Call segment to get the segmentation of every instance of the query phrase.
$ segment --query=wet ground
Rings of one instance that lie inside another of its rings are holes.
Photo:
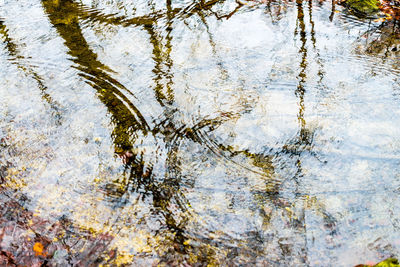
[[[350,266],[368,261],[376,262],[400,254],[400,54],[399,27],[393,22],[378,22],[371,18],[358,18],[332,1],[196,1],[0,0],[0,264],[12,266],[152,266],[216,266]]]

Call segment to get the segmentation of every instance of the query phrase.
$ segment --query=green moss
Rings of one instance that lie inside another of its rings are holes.
[[[379,11],[379,3],[381,3],[377,0],[347,0],[346,3],[347,7],[348,7],[358,12],[365,14],[371,14],[376,12]]]
[[[373,266],[376,267],[396,267],[400,266],[398,260],[394,258],[389,258]]]

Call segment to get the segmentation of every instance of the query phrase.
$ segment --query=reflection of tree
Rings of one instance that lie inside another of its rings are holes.
[[[42,77],[37,73],[33,67],[28,64],[24,64],[23,62],[25,58],[19,53],[17,44],[13,40],[8,34],[8,30],[4,22],[0,20],[0,35],[3,39],[8,53],[12,58],[11,60],[16,64],[19,69],[36,81],[38,87],[40,91],[40,94],[43,100],[49,105],[53,112],[57,124],[60,124],[61,116],[60,108],[58,104],[51,97],[47,92],[47,88],[43,81]]]
[[[331,13],[329,17],[330,21],[333,21],[334,15],[336,11],[336,0],[332,0],[331,9]]]
[[[153,71],[155,75],[154,82],[155,82],[155,86],[154,90],[156,95],[156,98],[161,105],[164,106],[164,101],[171,104],[173,100],[173,94],[172,90],[173,78],[171,69],[173,64],[170,54],[171,50],[171,46],[172,36],[171,37],[172,24],[170,20],[168,20],[167,29],[167,36],[165,37],[167,42],[165,46],[165,51],[163,51],[162,37],[155,32],[155,26],[149,26],[145,27],[150,37],[150,41],[153,47],[153,58],[155,65]],[[162,82],[165,78],[167,81],[164,87]],[[164,92],[164,88],[166,88],[166,92]]]
[[[314,49],[316,53],[316,64],[317,62],[319,68],[318,73],[319,79],[318,83],[320,87],[324,87],[322,83],[324,76],[324,67],[322,61],[320,57],[320,53],[316,46],[315,27],[315,23],[314,23],[312,14],[313,10],[313,1],[309,0],[308,3],[309,20],[311,27],[310,32],[312,44]],[[336,1],[332,1],[332,7],[334,10],[334,3]],[[333,9],[332,14],[335,14]],[[330,16],[331,21],[333,17],[331,18]]]
[[[95,89],[99,98],[106,106],[114,124],[112,136],[117,153],[124,153],[131,150],[138,134],[145,136],[150,135],[154,137],[159,133],[165,136],[167,152],[167,172],[164,178],[156,177],[153,173],[151,162],[144,162],[142,154],[129,152],[130,173],[128,179],[114,182],[124,185],[121,187],[110,184],[106,190],[120,201],[129,194],[128,190],[141,193],[144,197],[151,196],[153,207],[158,215],[164,217],[163,222],[173,236],[173,243],[180,244],[180,248],[184,249],[183,244],[185,240],[184,233],[186,218],[184,214],[190,206],[184,196],[180,192],[180,175],[176,163],[176,156],[179,140],[183,138],[189,139],[201,143],[201,139],[197,138],[199,130],[210,125],[216,126],[219,120],[203,120],[191,128],[185,127],[177,127],[170,119],[170,111],[165,107],[165,120],[155,127],[151,128],[139,111],[124,93],[132,94],[131,92],[111,76],[112,71],[98,60],[96,54],[91,50],[82,33],[79,23],[81,11],[80,6],[71,1],[60,1],[56,4],[50,1],[43,1],[43,7],[55,29],[64,40],[64,44],[68,49],[76,68],[87,83]],[[173,15],[178,16],[180,12],[175,12],[168,6],[167,11],[167,27],[166,46],[162,45],[161,35],[156,32],[155,21],[150,24],[146,23],[142,25],[149,34],[151,43],[153,47],[153,58],[155,65],[153,72],[155,76],[155,96],[162,107],[166,103],[171,104],[173,100],[171,71],[172,61],[170,57],[171,49],[171,31]],[[185,15],[194,14],[198,9],[198,5],[193,5]],[[167,77],[166,95],[161,81]],[[172,207],[176,205],[179,209],[179,217]],[[97,15],[90,13],[90,19]],[[205,8],[209,8],[210,4],[205,4]],[[93,21],[105,21],[99,19]],[[114,19],[110,22],[116,23]]]
[[[298,113],[297,118],[299,131],[297,135],[289,140],[281,147],[276,148],[266,155],[251,155],[250,157],[257,159],[253,163],[256,167],[258,161],[267,162],[266,166],[271,166],[270,171],[283,166],[290,170],[294,170],[294,174],[288,176],[282,181],[277,181],[276,185],[272,188],[267,185],[271,190],[255,190],[253,193],[261,208],[260,212],[264,219],[264,227],[269,227],[273,221],[279,221],[283,225],[288,224],[297,242],[290,240],[279,232],[281,228],[275,229],[275,238],[281,259],[280,263],[288,261],[291,264],[308,264],[307,232],[306,211],[311,210],[323,220],[324,225],[330,234],[334,234],[336,221],[334,217],[327,212],[325,206],[314,197],[310,196],[301,189],[303,185],[302,180],[304,173],[302,161],[302,155],[308,154],[319,159],[317,154],[312,151],[314,135],[314,131],[307,126],[305,115],[306,108],[305,101],[307,82],[307,73],[310,54],[308,50],[308,37],[316,55],[316,62],[318,65],[319,89],[324,87],[323,81],[324,77],[324,68],[316,43],[315,27],[312,15],[313,8],[311,1],[308,1],[308,13],[310,25],[309,37],[306,29],[305,14],[305,5],[304,1],[296,0],[297,14],[296,28],[294,35],[300,40],[300,46],[298,50],[299,60],[299,71],[297,77],[297,86],[294,92],[298,100]],[[274,5],[273,1],[263,1],[265,4],[273,22],[280,19],[282,9],[282,5]],[[289,191],[293,193],[293,199],[289,199],[282,195],[282,191]],[[286,218],[281,218],[283,212]]]
[[[201,118],[191,127],[174,122],[171,107],[174,103],[172,60],[171,54],[172,46],[172,28],[175,20],[183,20],[197,14],[206,27],[214,55],[218,58],[217,51],[203,11],[207,11],[219,18],[229,18],[243,5],[239,4],[235,10],[224,16],[211,11],[212,7],[221,2],[216,0],[195,2],[183,8],[172,8],[171,1],[167,0],[166,11],[152,10],[150,14],[132,18],[120,16],[105,15],[98,11],[86,7],[73,1],[63,0],[56,1],[42,0],[43,7],[51,23],[63,39],[65,44],[79,74],[97,93],[98,98],[107,108],[114,126],[112,136],[116,152],[127,156],[126,176],[106,187],[110,198],[114,198],[119,205],[124,205],[123,201],[128,198],[130,193],[135,192],[143,198],[151,199],[151,205],[157,215],[161,216],[163,225],[172,235],[171,242],[178,245],[176,249],[177,253],[186,253],[193,248],[185,244],[187,237],[185,231],[190,214],[190,205],[181,190],[182,173],[180,173],[178,152],[182,141],[193,142],[208,149],[217,159],[221,158],[244,169],[266,178],[266,187],[264,191],[253,191],[255,197],[261,196],[264,202],[274,203],[279,211],[289,207],[278,199],[282,181],[273,179],[275,168],[272,159],[286,155],[296,158],[297,173],[293,178],[297,185],[295,193],[299,194],[298,186],[302,175],[300,154],[311,147],[313,134],[307,129],[304,117],[305,106],[304,100],[307,64],[306,35],[302,2],[297,1],[300,38],[302,45],[299,52],[301,56],[299,79],[296,95],[299,99],[299,110],[298,119],[300,128],[298,137],[290,141],[274,154],[252,153],[248,151],[238,151],[228,145],[218,143],[210,137],[209,133],[225,122],[239,117],[241,113],[221,114],[215,118]],[[113,77],[113,71],[98,60],[97,55],[92,51],[84,37],[80,25],[81,21],[126,27],[131,26],[140,27],[148,33],[152,48],[152,58],[154,62],[154,91],[157,101],[164,108],[159,124],[151,126],[131,100],[132,92]],[[154,172],[152,162],[145,162],[143,154],[134,152],[133,148],[139,136],[152,137],[167,150],[164,177],[157,177]],[[291,221],[301,235],[306,234],[304,209],[300,217]],[[251,163],[246,165],[235,161],[236,156],[244,156]],[[284,255],[292,253],[286,248],[281,250]],[[158,23],[165,21],[165,27],[159,27]],[[221,65],[217,63],[222,73],[226,72]],[[207,238],[202,239],[209,242]]]
[[[126,150],[132,148],[131,141],[132,136],[134,136],[139,129],[145,136],[149,130],[149,126],[140,112],[122,91],[131,92],[109,74],[110,70],[109,68],[97,60],[97,56],[89,47],[81,31],[79,24],[79,16],[73,11],[77,10],[75,3],[68,1],[59,1],[57,5],[50,1],[43,1],[43,6],[51,22],[65,42],[69,50],[68,54],[72,56],[72,61],[77,64],[74,67],[80,71],[79,75],[85,78],[86,82],[94,88],[97,92],[99,99],[104,103],[112,117],[112,120],[115,126],[113,133],[114,141],[117,150]]]
[[[295,217],[293,210],[289,209],[288,215],[293,229],[301,238],[303,243],[298,250],[292,248],[295,244],[288,245],[283,242],[281,246],[282,254],[288,256],[297,256],[301,264],[308,264],[308,260],[306,210],[312,208],[322,217],[326,225],[332,229],[335,224],[335,219],[325,211],[325,207],[313,198],[310,202],[310,197],[300,189],[304,173],[302,165],[301,156],[305,151],[312,155],[316,156],[312,151],[314,133],[307,126],[305,115],[305,99],[307,75],[307,69],[308,65],[307,60],[308,56],[307,35],[305,20],[303,0],[296,0],[297,12],[297,16],[296,27],[294,35],[299,37],[300,45],[298,52],[300,56],[299,70],[297,87],[295,93],[298,99],[298,113],[297,117],[299,126],[299,131],[297,136],[290,140],[284,145],[279,153],[280,155],[288,154],[292,160],[296,174],[286,180],[285,183],[293,183],[294,198],[293,203],[281,204],[284,207],[298,207],[299,203],[303,203],[298,210]],[[310,0],[308,8],[311,29],[310,36],[314,50],[316,48],[316,42],[314,24],[312,17],[312,5]],[[319,83],[322,83],[323,75],[323,67],[317,50],[317,62],[320,68],[319,73],[320,79]]]

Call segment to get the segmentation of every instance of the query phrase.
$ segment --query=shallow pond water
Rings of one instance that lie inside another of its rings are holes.
[[[368,261],[377,261],[400,254],[400,83],[398,26],[391,22],[382,23],[356,17],[331,1],[196,1],[0,0],[0,207],[0,260],[14,265],[87,266],[112,265],[221,266],[350,266]]]

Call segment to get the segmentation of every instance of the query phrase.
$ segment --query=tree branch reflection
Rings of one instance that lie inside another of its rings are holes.
[[[53,116],[57,125],[60,125],[62,118],[60,104],[54,101],[47,91],[48,89],[44,82],[43,78],[35,71],[34,67],[28,64],[24,64],[25,57],[21,55],[18,49],[18,45],[14,41],[9,35],[8,30],[4,22],[0,20],[0,35],[3,39],[7,52],[11,58],[10,59],[13,63],[17,65],[18,69],[22,70],[25,74],[29,76],[37,82],[37,86],[40,91],[41,98],[47,103],[53,112],[52,113]]]

